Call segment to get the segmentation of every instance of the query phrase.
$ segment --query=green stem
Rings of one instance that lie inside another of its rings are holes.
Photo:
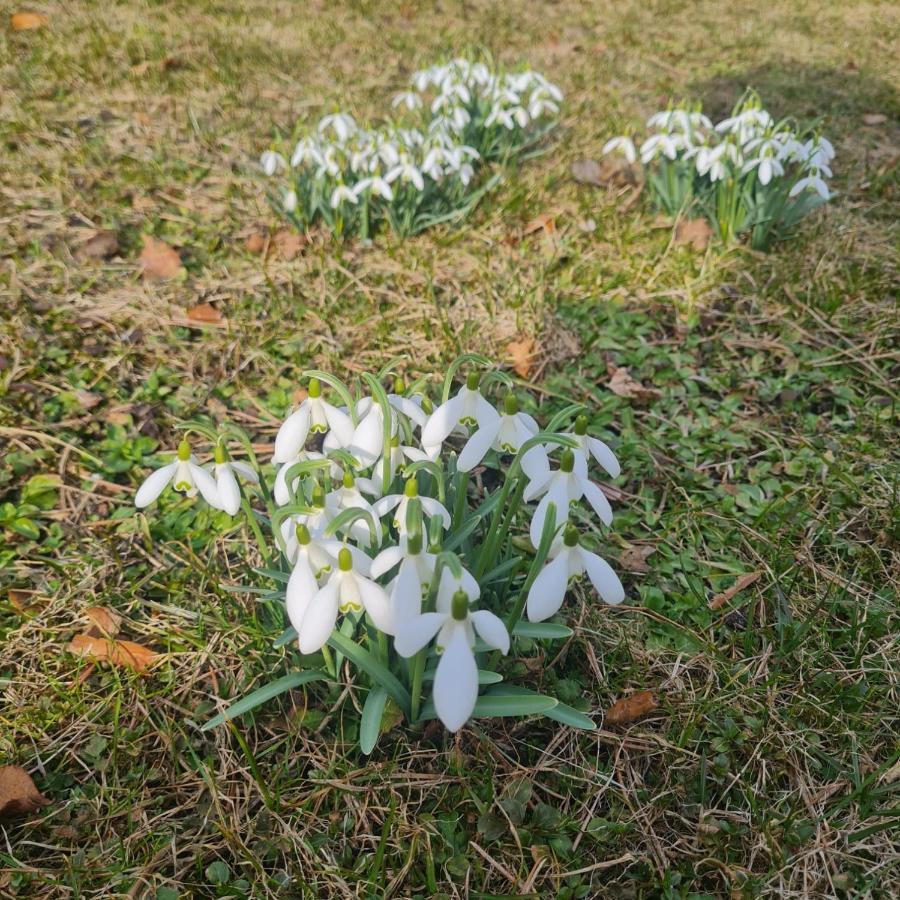
[[[465,513],[468,488],[470,476],[470,472],[457,472],[456,483],[456,495],[454,499],[454,508],[452,514],[452,520],[451,531],[458,529],[462,523]]]
[[[334,658],[327,644],[322,646],[322,652],[325,664],[327,670],[334,680],[337,680],[338,673]]]
[[[263,535],[249,502],[246,497],[242,495],[241,503],[247,520],[258,544],[260,552],[267,566],[271,563],[271,558],[266,540]]]

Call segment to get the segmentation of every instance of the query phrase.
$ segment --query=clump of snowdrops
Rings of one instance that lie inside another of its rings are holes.
[[[188,423],[174,460],[151,474],[136,493],[135,505],[146,508],[169,487],[235,516],[242,512],[256,536],[264,564],[257,572],[278,586],[245,588],[285,613],[288,625],[275,644],[295,649],[287,658],[292,671],[231,705],[206,726],[218,725],[299,684],[352,678],[364,694],[359,741],[367,753],[375,746],[387,702],[393,702],[408,722],[418,724],[437,717],[453,732],[473,717],[544,715],[577,728],[595,727],[589,716],[525,686],[505,683],[500,657],[538,647],[540,642],[569,638],[573,631],[555,619],[582,601],[567,593],[571,581],[585,575],[602,601],[617,605],[624,597],[623,585],[608,563],[594,549],[613,512],[591,471],[617,476],[621,470],[612,449],[590,433],[587,413],[580,405],[564,408],[543,428],[525,411],[509,377],[482,357],[466,354],[451,365],[435,397],[424,378],[407,384],[386,370],[361,376],[355,390],[323,371],[306,371],[308,396],[286,418],[277,433],[268,480],[248,435],[236,427]],[[212,463],[202,466],[193,455],[189,437],[212,441]],[[460,367],[468,366],[463,383],[453,389]]]
[[[483,182],[477,172],[484,163],[503,161],[529,151],[554,124],[562,97],[561,91],[539,73],[529,70],[505,73],[491,70],[486,64],[461,58],[413,73],[409,89],[392,99],[392,116],[380,128],[363,128],[345,111],[325,115],[315,128],[297,136],[294,146],[281,146],[265,151],[260,160],[263,171],[281,184],[272,202],[299,230],[321,223],[338,236],[349,233],[367,239],[384,225],[406,237],[439,223],[462,218],[499,179],[499,174]]]
[[[763,108],[757,95],[749,92],[737,105],[730,116],[715,125],[699,108],[683,105],[655,113],[646,121],[650,134],[637,150],[631,136],[614,137],[603,147],[603,153],[620,152],[633,164],[639,154],[646,171],[646,181],[655,205],[670,215],[704,215],[722,242],[729,242],[747,233],[753,249],[767,249],[775,239],[783,238],[808,213],[832,197],[826,180],[832,176],[830,165],[835,153],[832,144],[811,127],[801,128],[787,118],[777,121]]]

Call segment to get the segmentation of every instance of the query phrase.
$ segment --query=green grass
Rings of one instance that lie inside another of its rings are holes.
[[[49,29],[0,35],[0,433],[5,445],[0,471],[0,762],[24,765],[52,804],[38,814],[0,824],[0,897],[298,897],[895,896],[900,889],[898,826],[898,481],[897,148],[896,7],[886,3],[773,3],[760,7],[632,1],[609,4],[312,4],[304,13],[291,4],[41,4]],[[626,573],[627,606],[570,605],[576,638],[544,647],[537,671],[511,660],[516,679],[592,712],[601,729],[586,735],[545,720],[476,722],[453,741],[438,727],[392,730],[369,758],[355,749],[362,692],[307,685],[219,730],[199,731],[220,705],[292,670],[294,651],[271,647],[281,625],[278,611],[223,586],[247,582],[256,559],[249,537],[206,509],[171,501],[147,519],[133,515],[132,490],[180,418],[230,415],[268,444],[297,387],[297,372],[312,365],[348,374],[404,352],[415,370],[438,373],[462,349],[497,355],[518,335],[536,335],[544,352],[535,393],[543,422],[570,396],[595,408],[594,426],[614,440],[623,466],[615,527],[602,538],[611,561],[633,544],[652,546],[647,573]],[[246,232],[278,228],[251,165],[276,127],[340,104],[370,115],[415,67],[471,45],[542,70],[566,92],[563,128],[547,153],[508,176],[464,227],[366,247],[315,240],[292,262],[254,257],[243,247]],[[750,85],[776,114],[818,117],[837,148],[835,201],[771,254],[680,248],[644,204],[622,213],[624,196],[574,185],[568,167],[671,98],[698,97],[720,114]],[[86,664],[64,651],[91,604],[121,612],[126,635],[167,655],[148,677]],[[145,232],[180,247],[185,280],[143,284],[135,264]],[[652,688],[661,706],[628,727],[604,727],[600,714],[619,696]],[[121,254],[100,264],[73,256],[88,227],[114,228]],[[643,406],[611,394],[607,386],[613,364],[660,392]],[[183,312],[202,299],[218,303],[228,328],[186,328]],[[541,213],[555,216],[558,245],[516,235]],[[708,601],[749,570],[762,577],[718,611]],[[7,597],[8,589],[35,590],[34,608],[23,616]],[[862,123],[869,112],[888,116],[878,127]]]

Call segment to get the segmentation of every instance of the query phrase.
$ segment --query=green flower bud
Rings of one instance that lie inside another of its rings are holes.
[[[398,395],[403,395],[406,389],[406,385],[404,379],[400,375],[394,377],[394,383],[393,392]]]
[[[588,417],[582,414],[576,418],[574,426],[574,433],[578,436],[582,436],[586,435],[588,427]]]

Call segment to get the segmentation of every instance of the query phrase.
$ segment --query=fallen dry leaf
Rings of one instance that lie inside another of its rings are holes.
[[[531,372],[533,365],[535,353],[535,342],[534,338],[523,338],[522,340],[510,342],[507,346],[506,350],[511,360],[514,372],[522,378],[527,379]]]
[[[11,15],[10,20],[11,28],[15,31],[32,30],[41,28],[48,24],[49,19],[46,15],[30,12],[22,12]]]
[[[36,592],[28,590],[10,588],[8,592],[8,597],[10,604],[19,614],[28,616],[37,614],[43,607],[43,602],[34,602],[38,596]]]
[[[137,672],[142,672],[152,664],[157,658],[158,654],[141,645],[134,642],[123,640],[115,640],[88,634],[81,634],[74,637],[68,647],[69,651],[76,655],[89,657],[97,661],[110,661],[113,665],[128,667]]]
[[[869,113],[862,116],[863,123],[870,126],[880,125],[887,122],[887,117],[885,114],[877,113]]]
[[[50,803],[37,789],[30,775],[20,766],[9,765],[0,767],[0,818],[9,818],[14,816],[28,814],[36,811]]]
[[[619,557],[619,562],[622,568],[629,572],[638,573],[649,573],[650,567],[646,561],[657,550],[653,547],[648,545],[631,545],[622,551]]]
[[[258,255],[262,254],[265,249],[267,241],[267,237],[264,233],[258,232],[254,232],[247,237],[245,241],[245,247],[250,254]]]
[[[83,614],[91,624],[83,634],[95,637],[114,637],[121,629],[121,616],[105,607],[93,606],[85,609]]]
[[[102,402],[101,395],[82,389],[77,389],[74,394],[81,408],[87,410],[94,408]]]
[[[208,302],[203,302],[196,305],[187,312],[187,318],[193,322],[208,324],[216,324],[222,322],[223,318],[222,314],[218,309]]]
[[[145,234],[143,240],[143,247],[139,260],[144,278],[161,280],[174,278],[179,274],[182,265],[180,256],[177,251],[164,242]]]
[[[548,235],[555,234],[556,230],[555,220],[550,214],[541,214],[524,226],[522,233],[524,237],[542,231]]]
[[[633,186],[640,183],[640,170],[636,164],[631,164],[623,157],[606,157],[601,161],[585,159],[574,162],[570,169],[572,176],[578,183],[587,184],[599,187],[616,187]]]
[[[612,367],[609,389],[615,394],[621,397],[634,400],[639,403],[646,403],[660,396],[661,392],[654,388],[648,388],[632,377],[625,367]]]
[[[281,229],[273,236],[273,243],[277,251],[279,257],[285,261],[290,261],[294,259],[306,245],[308,241],[307,237],[303,234],[298,233],[289,229]]]
[[[101,230],[96,232],[77,248],[74,254],[75,258],[80,261],[89,260],[102,260],[111,258],[119,252],[119,245],[116,233],[110,230]]]
[[[731,587],[713,597],[709,603],[709,608],[714,611],[719,609],[731,600],[739,593],[752,584],[762,575],[762,571],[754,571],[740,576]]]
[[[658,707],[659,703],[654,693],[649,690],[643,690],[619,699],[605,712],[604,719],[605,724],[628,724],[649,713]]]
[[[707,248],[713,235],[713,231],[705,219],[682,219],[676,224],[674,241],[676,245],[690,245],[694,250],[702,251]]]

